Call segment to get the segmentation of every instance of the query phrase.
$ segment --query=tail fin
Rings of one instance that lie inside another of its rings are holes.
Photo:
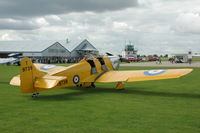
[[[20,82],[21,88],[21,92],[24,93],[32,93],[36,92],[36,89],[34,87],[35,78],[36,78],[35,72],[37,71],[31,60],[28,58],[26,57],[22,59],[20,63],[21,64],[20,69],[20,76],[21,84]]]

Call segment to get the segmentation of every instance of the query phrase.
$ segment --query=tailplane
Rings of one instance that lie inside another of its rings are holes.
[[[26,57],[27,58],[23,58],[20,63],[21,64],[20,67],[20,75],[18,75],[12,78],[10,82],[11,85],[17,86],[21,86],[21,92],[24,93],[33,93],[37,92],[37,91],[34,86],[36,80],[36,76],[38,79],[38,77],[42,77],[44,74],[44,72],[42,72],[36,69],[35,65],[34,65],[30,59]]]
[[[21,88],[21,92],[24,93],[32,93],[36,94],[41,91],[46,90],[52,89],[60,87],[64,87],[67,85],[68,81],[67,82],[67,77],[61,76],[55,76],[47,75],[46,73],[39,70],[36,67],[29,58],[25,57],[27,58],[23,58],[20,63],[21,64],[20,69],[20,75],[18,75],[12,78],[12,79],[10,82],[10,84],[16,86],[20,86]]]

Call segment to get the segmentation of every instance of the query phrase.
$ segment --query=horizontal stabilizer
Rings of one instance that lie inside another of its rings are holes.
[[[16,75],[18,76],[15,76],[11,79],[10,84],[11,85],[16,86],[20,86],[20,81],[21,83],[20,79],[20,75]]]
[[[55,87],[59,84],[59,82],[68,80],[67,79],[67,77],[61,76],[43,76],[45,77],[37,78],[34,84],[35,89],[36,88],[51,89]]]

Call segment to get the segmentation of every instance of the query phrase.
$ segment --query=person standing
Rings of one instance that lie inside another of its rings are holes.
[[[162,64],[162,61],[160,56],[158,59],[159,64]]]
[[[193,51],[189,50],[188,55],[188,63],[191,64],[192,64],[192,52]]]

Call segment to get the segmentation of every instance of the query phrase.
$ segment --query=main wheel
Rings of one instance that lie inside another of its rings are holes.
[[[34,92],[32,95],[32,98],[36,98],[37,96],[36,92],[35,94]]]
[[[39,93],[33,93],[32,95],[32,99],[33,98],[39,97]]]

